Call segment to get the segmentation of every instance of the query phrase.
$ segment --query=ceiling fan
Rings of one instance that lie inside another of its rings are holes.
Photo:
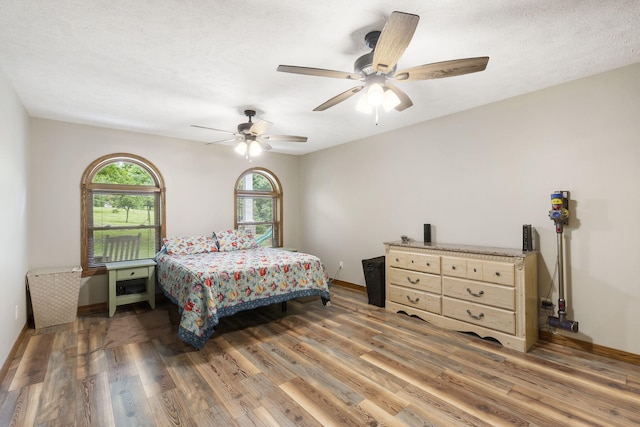
[[[248,118],[248,122],[237,125],[237,132],[197,125],[190,125],[194,127],[233,134],[233,138],[224,139],[207,143],[208,145],[213,144],[231,142],[236,142],[235,150],[240,154],[245,156],[251,162],[252,157],[257,155],[264,151],[271,150],[272,148],[268,141],[287,142],[306,142],[308,137],[287,135],[266,135],[265,133],[272,123],[264,120],[258,119],[253,123],[252,118],[256,115],[256,111],[248,109],[243,112]]]
[[[360,57],[354,62],[354,73],[315,68],[285,65],[279,65],[277,70],[281,72],[362,81],[363,85],[356,86],[331,98],[312,111],[323,111],[347,99],[365,89],[356,107],[358,111],[369,113],[375,109],[377,115],[379,105],[388,111],[394,108],[398,111],[402,111],[414,105],[408,95],[390,82],[400,82],[432,79],[456,76],[485,70],[489,57],[473,57],[426,64],[397,71],[397,63],[412,39],[419,20],[418,15],[395,11],[390,16],[381,31],[373,31],[366,34],[365,43],[372,51]]]

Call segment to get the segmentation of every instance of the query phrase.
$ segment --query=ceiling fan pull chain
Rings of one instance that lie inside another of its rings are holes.
[[[379,120],[378,106],[376,106],[375,109],[375,123],[377,127]]]

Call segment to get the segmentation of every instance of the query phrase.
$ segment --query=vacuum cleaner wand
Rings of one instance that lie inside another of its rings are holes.
[[[578,322],[566,319],[566,302],[564,294],[563,243],[563,231],[564,227],[568,222],[569,215],[568,204],[568,191],[557,191],[551,194],[552,209],[549,213],[549,217],[553,220],[556,226],[558,259],[558,286],[559,290],[558,309],[558,316],[548,316],[548,322],[551,327],[563,329],[574,333],[578,333]]]

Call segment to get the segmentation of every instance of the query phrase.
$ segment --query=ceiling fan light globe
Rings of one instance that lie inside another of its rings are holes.
[[[252,157],[259,155],[263,150],[262,148],[257,141],[252,141],[250,145],[249,146],[249,155]]]
[[[359,99],[356,105],[356,111],[366,114],[370,114],[371,113],[373,108],[372,107],[369,103],[367,99],[367,95],[365,92]]]
[[[240,141],[236,146],[234,149],[237,153],[241,155],[245,155],[247,151],[247,143],[244,141]]]
[[[368,103],[372,106],[377,107],[375,106],[379,106],[383,103],[384,97],[384,90],[382,86],[378,83],[372,83],[368,89],[366,94]]]
[[[385,111],[389,111],[398,106],[401,102],[399,98],[392,90],[388,89],[386,89],[384,93],[383,102],[383,107]]]

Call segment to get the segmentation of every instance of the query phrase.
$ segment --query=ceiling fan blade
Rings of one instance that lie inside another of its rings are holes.
[[[314,109],[313,111],[323,111],[339,103],[344,101],[355,94],[362,90],[364,86],[357,86],[346,91],[328,100]]]
[[[208,127],[197,125],[191,125],[191,127],[193,127],[217,131],[234,134],[235,132],[230,131],[226,130],[219,129]]]
[[[221,143],[234,142],[238,142],[242,140],[242,138],[235,137],[237,138],[232,138],[215,141],[211,142],[207,142],[206,145],[218,144]]]
[[[295,142],[306,142],[308,138],[303,136],[281,135],[264,135],[261,137],[265,140],[272,141]]]
[[[397,81],[409,81],[433,79],[449,77],[467,74],[485,70],[490,57],[475,57],[473,58],[468,58],[438,62],[414,67],[396,72],[394,79]]]
[[[255,142],[256,141],[264,151],[267,151],[272,149],[272,146],[267,143],[263,138],[256,138]]]
[[[279,65],[276,71],[285,72],[299,74],[343,79],[360,80],[364,79],[362,75],[354,73],[339,71],[323,69],[307,67],[295,66],[283,65]]]
[[[419,16],[417,15],[394,11],[390,16],[383,28],[375,47],[372,66],[374,70],[385,74],[391,72],[406,49],[410,42],[414,34],[418,24]]]
[[[398,111],[402,111],[414,105],[411,100],[406,93],[399,89],[395,86],[387,82],[385,86],[396,94],[400,100],[400,104],[394,108]]]
[[[252,125],[249,130],[249,134],[250,133],[254,135],[260,135],[264,133],[272,124],[271,122],[263,120],[257,119]]]

